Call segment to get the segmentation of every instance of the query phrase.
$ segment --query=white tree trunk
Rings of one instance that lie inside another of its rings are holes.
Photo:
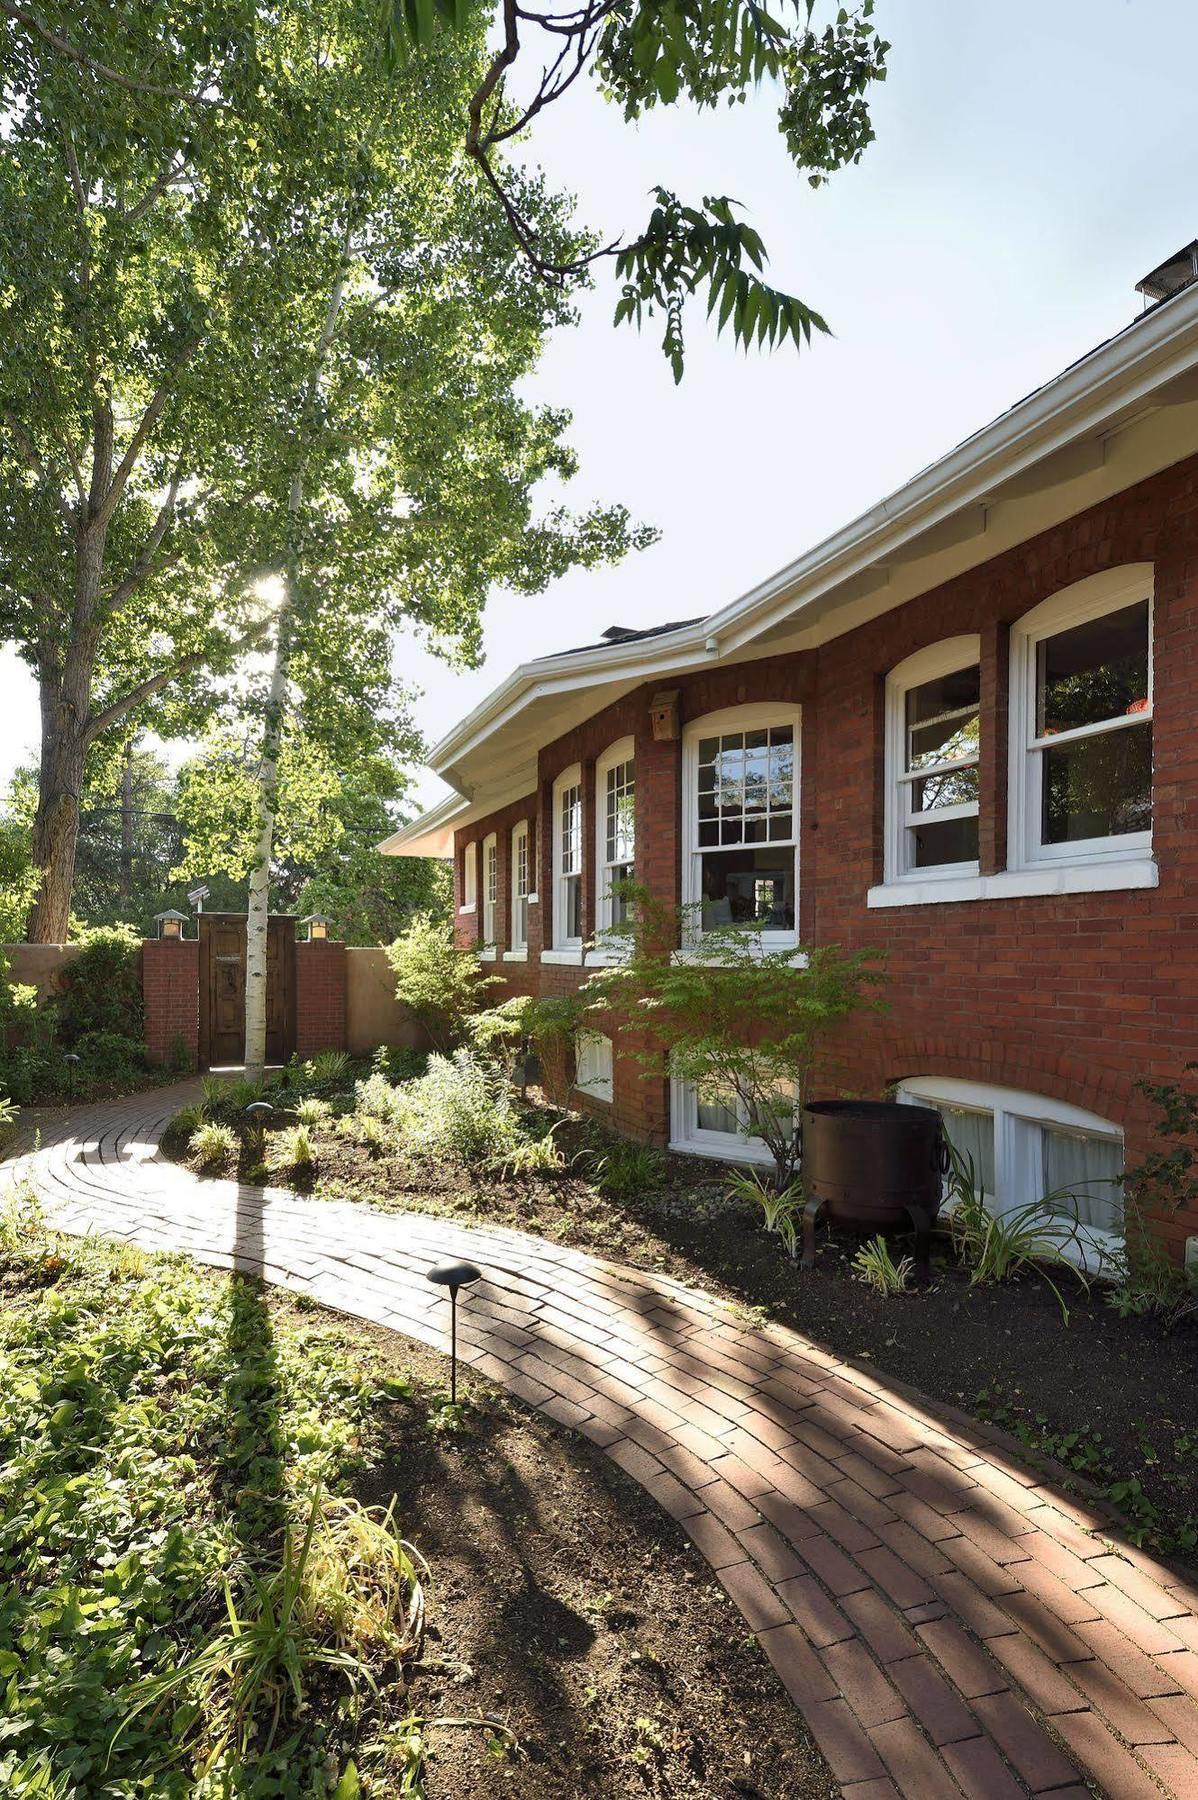
[[[257,839],[248,887],[245,1002],[245,1076],[259,1082],[265,1073],[267,1020],[267,956],[270,880],[277,803],[279,751],[288,702],[288,677],[298,595],[299,569],[299,524],[304,502],[304,453],[301,445],[301,461],[291,479],[288,498],[287,543],[264,728],[257,806]],[[311,369],[305,422],[317,392],[343,302],[347,270],[344,261],[331,293],[324,326]]]

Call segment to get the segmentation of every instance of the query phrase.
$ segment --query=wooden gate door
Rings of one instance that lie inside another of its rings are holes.
[[[240,1065],[244,1057],[244,1029],[246,945],[246,915],[204,913],[199,915],[200,969],[200,1067]],[[286,914],[269,918],[267,946],[267,1063],[282,1064],[295,1048],[294,975],[295,961],[294,918]]]

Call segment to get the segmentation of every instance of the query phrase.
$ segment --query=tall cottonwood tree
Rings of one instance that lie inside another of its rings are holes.
[[[621,552],[631,539],[622,510],[534,519],[529,494],[543,475],[571,473],[563,414],[529,410],[515,392],[567,304],[532,281],[497,228],[494,207],[464,166],[453,117],[478,70],[482,47],[469,32],[396,82],[382,71],[372,0],[144,0],[137,6],[53,0],[0,46],[0,638],[14,639],[39,679],[42,735],[34,857],[38,890],[27,933],[39,942],[67,935],[81,784],[94,746],[149,722],[170,731],[194,730],[249,653],[285,642],[288,682],[310,685],[314,725],[346,694],[374,696],[390,626],[409,616],[471,653],[484,593],[495,580],[532,591],[570,564]],[[336,283],[353,296],[343,352],[313,385],[314,352]],[[520,190],[564,255],[575,245],[558,207],[535,180]],[[286,631],[260,578],[291,572]],[[299,472],[304,511],[287,505]]]

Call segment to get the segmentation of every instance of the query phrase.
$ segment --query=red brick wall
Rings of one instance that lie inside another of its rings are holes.
[[[800,934],[804,942],[880,947],[887,956],[889,1011],[860,1021],[841,1034],[831,1084],[870,1093],[905,1075],[951,1075],[1039,1092],[1089,1109],[1125,1127],[1129,1159],[1137,1161],[1150,1139],[1150,1115],[1135,1080],[1175,1078],[1198,1047],[1198,460],[1193,457],[812,652],[736,664],[669,679],[679,689],[681,723],[724,706],[774,699],[801,703]],[[1008,634],[1012,624],[1042,600],[1088,575],[1132,562],[1154,562],[1154,851],[1161,875],[1158,889],[868,910],[865,893],[882,876],[883,686],[886,673],[910,654],[949,636],[976,631],[982,642],[983,765],[979,852],[983,873],[1005,867]],[[539,815],[547,820],[553,778],[579,760],[590,802],[583,828],[589,857],[594,836],[593,762],[617,737],[636,735],[639,880],[670,900],[678,893],[680,745],[652,742],[647,709],[655,681],[540,751]],[[669,1117],[665,1081],[644,1081],[628,1058],[616,1055],[614,1105],[600,1110],[631,1133],[661,1138]],[[539,933],[535,926],[520,986],[567,993],[586,977],[578,968],[538,964]],[[539,839],[540,925],[551,939],[550,831]],[[1167,1230],[1175,1242],[1198,1228],[1198,1218],[1176,1219]],[[468,828],[479,842],[494,825],[487,819]],[[510,809],[499,817],[502,856]]]
[[[180,1039],[187,1049],[193,1066],[198,1059],[199,1039],[199,945],[196,939],[148,939],[142,945],[142,972],[145,1041],[148,1058],[153,1062],[163,1063],[172,1057]]]
[[[346,1011],[346,947],[342,942],[322,941],[297,943],[295,947],[295,989],[296,1051],[301,1058],[307,1058],[323,1050],[344,1050],[347,1046]]]

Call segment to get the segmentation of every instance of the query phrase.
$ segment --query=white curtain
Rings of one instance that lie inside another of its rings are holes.
[[[977,1179],[985,1196],[992,1200],[995,1192],[994,1121],[991,1113],[952,1107],[943,1103],[929,1102],[941,1113],[948,1139],[963,1161],[968,1157],[972,1159]]]
[[[1041,1129],[1041,1143],[1043,1194],[1052,1196],[1052,1209],[1071,1219],[1075,1214],[1081,1224],[1119,1235],[1123,1230],[1122,1191],[1116,1180],[1124,1167],[1121,1141],[1045,1125]]]

